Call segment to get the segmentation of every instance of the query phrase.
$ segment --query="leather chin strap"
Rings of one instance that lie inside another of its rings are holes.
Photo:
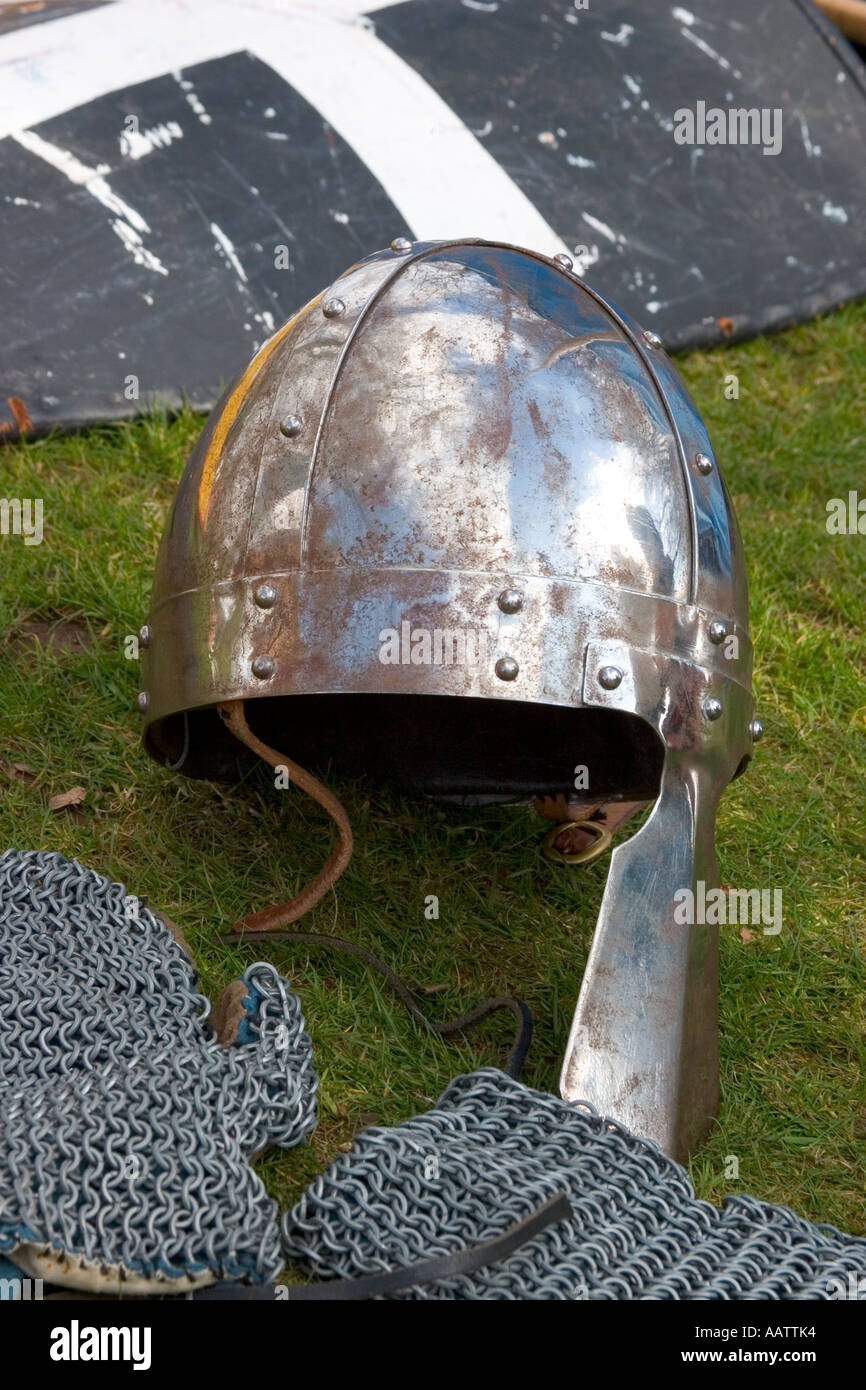
[[[317,904],[334,885],[349,863],[353,848],[353,834],[347,814],[340,801],[317,778],[287,757],[266,745],[250,729],[244,716],[244,701],[238,700],[220,704],[217,709],[223,721],[235,737],[275,769],[286,769],[291,780],[316,801],[334,820],[338,834],[337,842],[326,863],[314,879],[293,898],[252,914],[234,923],[234,932],[271,932],[298,920]]]
[[[294,898],[249,915],[234,923],[232,932],[226,940],[234,941],[238,937],[269,934],[270,938],[298,945],[328,947],[357,956],[380,972],[409,1011],[419,1022],[442,1038],[467,1032],[496,1011],[510,1011],[516,1019],[515,1037],[505,1068],[509,1075],[518,1078],[532,1038],[532,1016],[526,1005],[510,996],[488,999],[468,1014],[442,1023],[433,1023],[418,1006],[408,985],[371,952],[356,944],[337,937],[315,933],[280,930],[296,921],[316,905],[335,883],[349,862],[353,847],[353,836],[347,814],[339,800],[310,773],[257,738],[249,728],[244,715],[242,700],[218,705],[220,717],[238,739],[275,769],[286,769],[293,780],[328,812],[337,826],[338,841],[325,865],[316,877]],[[236,1031],[237,1001],[225,993],[216,1006],[214,1023],[220,1040],[230,1044]]]
[[[337,842],[327,862],[313,880],[295,897],[249,915],[233,924],[233,932],[273,932],[298,920],[317,904],[334,885],[348,864],[353,850],[353,834],[347,814],[339,799],[312,774],[286,756],[269,747],[250,730],[245,717],[243,699],[218,704],[219,716],[236,738],[276,770],[285,770],[292,781],[315,800],[333,818],[338,834]],[[542,816],[560,822],[545,838],[545,855],[561,863],[587,862],[608,849],[613,831],[647,802],[638,802],[566,804],[565,797],[545,797],[535,799],[535,808]]]
[[[286,1291],[290,1302],[366,1300],[416,1286],[429,1284],[471,1273],[503,1260],[548,1228],[573,1217],[574,1212],[566,1193],[557,1193],[499,1235],[474,1246],[402,1267],[362,1276],[289,1287]],[[216,1284],[190,1295],[197,1300],[250,1300],[275,1301],[274,1285],[252,1286]]]

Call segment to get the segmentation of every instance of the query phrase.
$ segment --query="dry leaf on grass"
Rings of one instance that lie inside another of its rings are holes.
[[[51,797],[48,804],[50,810],[57,811],[80,805],[85,799],[86,793],[84,788],[80,786],[75,786],[68,791]]]
[[[36,775],[35,771],[29,765],[18,762],[13,763],[0,759],[0,772],[10,780],[19,780],[27,782],[31,782],[35,779]]]
[[[747,944],[755,939],[755,935],[745,926],[740,929],[740,937],[742,942]]]

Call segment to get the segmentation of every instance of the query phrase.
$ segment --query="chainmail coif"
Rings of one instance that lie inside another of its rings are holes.
[[[319,1278],[351,1278],[396,1268],[474,1246],[503,1232],[560,1191],[569,1198],[574,1217],[551,1225],[501,1262],[390,1296],[421,1299],[651,1299],[825,1299],[837,1297],[850,1272],[866,1275],[866,1240],[806,1222],[787,1209],[739,1196],[727,1198],[721,1210],[696,1199],[686,1172],[654,1144],[638,1138],[619,1125],[526,1086],[498,1071],[485,1070],[453,1080],[435,1108],[392,1129],[370,1128],[310,1186],[283,1223],[285,1253]]]
[[[298,1002],[270,964],[252,965],[244,975],[235,1045],[223,1047],[206,1021],[210,1005],[196,990],[196,971],[163,922],[119,885],[56,853],[6,851],[0,858],[0,1248],[29,1273],[80,1287],[139,1292],[177,1282],[181,1289],[222,1279],[273,1280],[282,1269],[276,1208],[247,1160],[272,1142],[286,1148],[300,1142],[314,1126],[316,1085],[311,1045]]]

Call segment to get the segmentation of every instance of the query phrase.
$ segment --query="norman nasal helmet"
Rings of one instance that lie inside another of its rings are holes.
[[[232,777],[255,750],[286,748],[300,767],[371,777],[439,798],[480,801],[574,798],[575,768],[584,768],[594,803],[656,801],[643,827],[615,849],[560,1081],[566,1099],[581,1097],[682,1156],[704,1132],[717,1103],[717,941],[714,927],[675,923],[674,890],[718,883],[713,827],[720,792],[747,764],[759,726],[753,719],[745,569],[732,506],[700,416],[655,334],[642,330],[582,280],[567,261],[481,240],[412,244],[400,239],[347,271],[268,340],[216,406],[187,465],[160,552],[144,641],[144,744],[154,757],[193,776]]]

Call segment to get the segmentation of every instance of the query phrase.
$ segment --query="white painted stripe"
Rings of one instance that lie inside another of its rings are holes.
[[[271,9],[272,0],[247,5],[233,0],[212,0],[205,6],[161,0],[117,0],[107,7],[13,32],[0,40],[0,135],[31,126],[106,93],[246,48],[277,71],[311,103],[354,150],[385,189],[407,224],[394,230],[425,239],[477,236],[510,241],[550,255],[567,249],[535,207],[435,91],[375,35],[374,23],[355,17],[357,10],[340,0]],[[147,120],[159,121],[163,114],[155,110]]]
[[[504,170],[432,88],[392,50],[375,36],[372,25],[328,25],[327,58],[323,61],[321,25],[293,26],[293,42],[275,56],[271,63],[340,132],[387,191],[414,234],[424,240],[472,235],[511,241],[551,255],[566,249],[550,226]]]
[[[233,244],[222,229],[214,222],[210,222],[210,228],[211,232],[229,262],[242,282],[247,283],[248,278],[244,269],[238,258]]]

